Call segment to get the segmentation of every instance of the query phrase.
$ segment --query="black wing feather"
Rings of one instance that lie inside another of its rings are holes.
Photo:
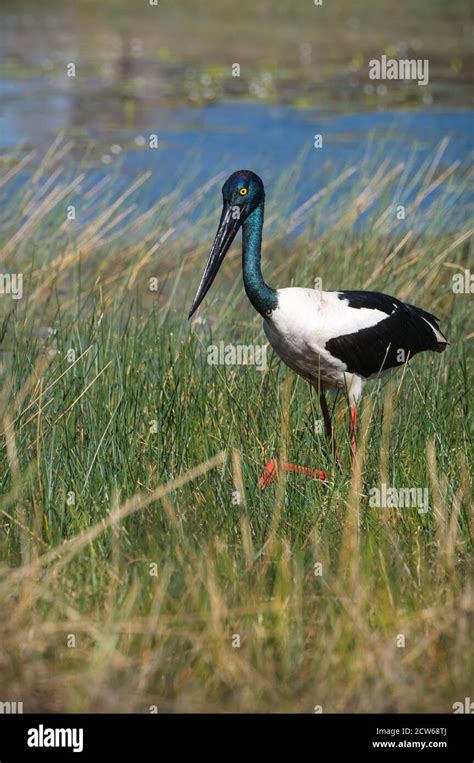
[[[332,355],[343,361],[349,371],[367,378],[384,370],[399,366],[418,353],[427,350],[442,352],[447,343],[439,341],[434,332],[435,328],[439,330],[437,318],[424,310],[402,302],[391,296],[376,292],[346,291],[338,293],[339,298],[348,300],[350,307],[376,309],[386,313],[387,317],[374,326],[331,339],[326,343],[326,347]]]

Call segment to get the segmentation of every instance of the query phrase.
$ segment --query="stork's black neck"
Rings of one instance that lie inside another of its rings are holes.
[[[242,251],[242,261],[244,286],[248,297],[255,309],[265,318],[277,307],[278,303],[277,291],[266,284],[261,271],[261,249],[264,214],[264,202],[262,201],[258,206],[243,222]]]

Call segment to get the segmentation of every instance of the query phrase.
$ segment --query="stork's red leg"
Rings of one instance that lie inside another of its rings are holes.
[[[356,442],[357,422],[357,405],[352,405],[350,415],[349,429],[349,433],[351,441],[352,452],[354,456],[357,448]]]

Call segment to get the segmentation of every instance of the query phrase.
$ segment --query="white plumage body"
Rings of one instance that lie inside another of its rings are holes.
[[[349,369],[347,362],[328,348],[328,342],[337,341],[342,337],[354,337],[357,342],[367,337],[367,353],[374,352],[374,343],[368,334],[361,333],[391,319],[397,320],[397,329],[401,319],[405,320],[407,333],[412,327],[404,313],[408,307],[386,295],[381,295],[383,309],[378,309],[376,301],[371,307],[351,306],[351,300],[344,295],[366,295],[370,299],[370,293],[331,292],[296,287],[277,290],[278,306],[264,322],[264,331],[273,349],[290,368],[316,386],[320,385],[324,389],[347,390],[351,404],[357,404],[366,380],[385,373],[390,368],[382,368],[384,361],[383,349],[384,327],[381,326],[381,339],[377,348],[379,358],[372,373],[357,373],[357,369]],[[415,319],[431,329],[434,341],[445,341],[444,337],[430,320],[417,315]],[[414,318],[410,312],[409,319]]]

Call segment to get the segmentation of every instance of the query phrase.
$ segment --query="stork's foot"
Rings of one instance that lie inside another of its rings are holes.
[[[258,482],[258,487],[263,490],[267,485],[272,483],[275,479],[277,475],[278,469],[278,462],[275,460],[270,460],[267,464]]]
[[[272,483],[276,478],[279,470],[301,474],[313,478],[323,480],[327,479],[326,471],[287,462],[280,462],[275,459],[271,459],[267,464],[258,482],[258,487],[263,490],[267,485]]]

